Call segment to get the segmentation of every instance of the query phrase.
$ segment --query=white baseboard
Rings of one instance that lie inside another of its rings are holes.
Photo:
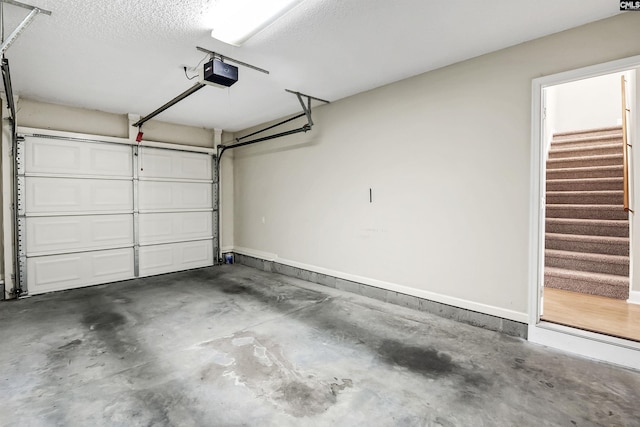
[[[588,358],[634,369],[640,371],[640,343],[602,335],[563,326],[541,322],[537,325],[529,325],[528,332],[528,341],[582,356]]]
[[[630,291],[628,300],[627,301],[628,303],[639,304],[640,304],[640,291]]]
[[[494,316],[523,323],[528,323],[528,314],[524,313],[476,302],[450,296],[379,280],[338,271],[285,259],[279,258],[277,254],[273,254],[245,248],[234,247],[234,252],[244,255],[250,256],[309,271],[380,288],[401,293],[436,302]]]
[[[240,254],[269,261],[274,261],[278,258],[277,254],[270,253],[241,247],[232,247],[231,251]]]
[[[528,314],[463,299],[392,283],[324,268],[279,258],[278,257],[275,261],[281,264],[335,277],[376,287],[409,295],[428,300],[453,306],[490,315],[523,323],[528,323]]]

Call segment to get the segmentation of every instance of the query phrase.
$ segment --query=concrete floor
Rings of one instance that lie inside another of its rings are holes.
[[[0,426],[219,426],[242,425],[279,426],[360,426],[415,425],[424,426],[533,426],[640,425],[640,373],[559,353],[515,338],[299,280],[236,265],[209,268],[46,295],[0,304]]]

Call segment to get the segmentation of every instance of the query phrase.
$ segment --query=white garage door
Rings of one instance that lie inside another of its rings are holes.
[[[140,276],[146,276],[209,265],[213,265],[213,204],[212,157],[204,154],[176,151],[154,148],[141,148],[139,154],[141,167],[139,173],[139,248]]]
[[[18,228],[21,282],[27,293],[36,294],[205,266],[213,265],[213,202],[212,157],[207,154],[156,148],[139,148],[123,144],[66,140],[29,136],[19,145],[18,190]]]

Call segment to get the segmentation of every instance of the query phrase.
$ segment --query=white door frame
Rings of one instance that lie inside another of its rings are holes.
[[[543,92],[546,87],[623,71],[640,67],[640,55],[632,57],[537,78],[532,81],[531,163],[530,255],[529,264],[529,318],[528,337],[529,341],[611,363],[640,370],[640,343],[567,327],[539,320],[542,307],[540,298],[542,289],[544,261],[544,191],[545,179],[544,170],[546,153],[544,149]]]

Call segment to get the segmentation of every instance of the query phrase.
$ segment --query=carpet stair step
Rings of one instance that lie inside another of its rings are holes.
[[[629,272],[630,268],[629,247],[629,215],[623,210],[623,157],[622,130],[621,126],[558,133],[554,134],[548,154],[546,180],[544,286],[549,287],[619,299],[627,299],[629,294]]]
[[[623,160],[623,155],[621,151],[619,154],[610,154],[593,156],[571,157],[555,159],[547,159],[547,169],[549,170],[553,169],[586,167],[603,166],[608,166],[621,165]]]
[[[557,179],[576,179],[622,177],[623,175],[623,167],[621,163],[617,165],[597,166],[559,168],[547,169],[546,179],[550,180]]]
[[[546,191],[591,191],[614,190],[621,190],[623,187],[623,177],[608,177],[604,178],[592,178],[570,179],[548,179],[546,182]]]
[[[629,281],[628,277],[607,274],[578,271],[552,267],[545,267],[544,282],[545,287],[549,287],[588,294],[597,295],[624,300],[628,299],[629,291]]]
[[[545,266],[565,269],[624,276],[628,278],[629,272],[629,256],[621,256],[589,253],[585,252],[577,252],[545,249]]]
[[[618,132],[602,135],[580,136],[569,136],[556,140],[555,139],[551,142],[550,149],[558,148],[579,147],[583,147],[613,143],[621,143],[623,136],[621,128]]]
[[[629,238],[623,237],[597,236],[553,233],[547,232],[545,235],[545,249],[578,252],[586,252],[591,253],[624,256],[628,257],[630,252],[629,248],[630,246]]]
[[[548,191],[546,194],[546,202],[550,204],[591,204],[614,205],[618,204],[622,206],[624,193],[622,190],[604,190],[602,191]]]
[[[625,220],[627,220],[629,214],[623,210],[622,205],[616,205],[600,204],[596,205],[588,204],[548,204],[546,206],[546,216],[549,218],[562,218],[585,219]]]
[[[553,135],[554,142],[558,141],[564,141],[569,139],[573,139],[588,138],[605,136],[618,135],[622,135],[622,126],[612,126],[608,127],[605,127],[581,130],[562,132],[558,132]]]
[[[628,220],[611,220],[589,219],[555,218],[546,218],[546,232],[562,234],[574,234],[596,236],[629,237],[629,227]]]
[[[593,156],[621,153],[623,148],[622,140],[606,144],[581,146],[561,147],[552,144],[549,151],[549,159],[568,158],[572,157]]]

